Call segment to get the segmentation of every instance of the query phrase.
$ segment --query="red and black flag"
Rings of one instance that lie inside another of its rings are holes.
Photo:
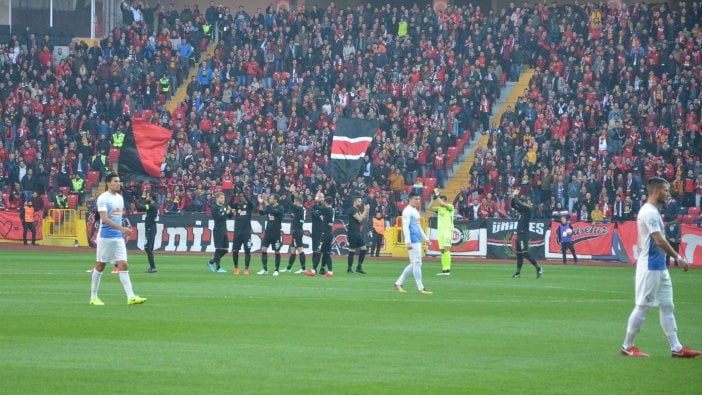
[[[365,155],[379,126],[379,122],[375,121],[353,118],[339,118],[336,124],[336,127],[332,142],[331,153],[332,175],[337,185],[345,184],[356,180],[363,164],[362,159]]]
[[[131,121],[132,126],[131,131],[126,131],[123,145],[121,149],[118,168],[121,181],[135,181],[139,183],[146,181],[155,181],[159,179],[161,168],[165,158],[165,154],[168,142],[172,135],[171,131],[160,126],[149,123],[142,118],[132,118]]]

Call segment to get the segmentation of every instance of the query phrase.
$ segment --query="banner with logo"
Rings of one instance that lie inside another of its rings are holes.
[[[487,233],[485,227],[485,221],[474,221],[463,218],[456,218],[454,221],[454,228],[452,234],[452,242],[451,253],[455,256],[485,256],[487,249]],[[427,252],[427,254],[439,254],[440,250],[438,242],[438,232],[436,228],[436,220],[433,216],[429,223],[428,236],[430,240]]]
[[[500,220],[496,219],[487,221],[487,248],[486,250],[488,259],[509,259],[516,258],[512,239],[516,234],[518,220]],[[550,222],[546,220],[531,221],[529,225],[530,249],[530,254],[536,259],[544,259],[546,247],[546,237]]]
[[[212,239],[214,222],[209,214],[186,214],[184,215],[162,215],[157,218],[157,226],[154,250],[170,252],[214,252],[214,245]],[[132,215],[125,217],[124,223],[131,226],[133,231],[131,236],[127,241],[127,249],[143,249],[146,242],[145,237],[145,215]],[[336,255],[343,255],[348,253],[347,230],[345,224],[341,222],[336,222],[333,227],[334,235],[332,246],[332,253]],[[252,246],[250,251],[255,252],[260,251],[266,220],[264,216],[253,216],[251,221],[252,231],[251,240]],[[289,253],[292,241],[290,221],[284,219],[282,227],[282,244],[281,253]],[[311,222],[306,222],[303,227],[304,232],[303,241],[305,248],[305,253],[311,254]],[[230,241],[233,241],[234,233],[234,219],[226,221]]]
[[[0,211],[0,238],[5,239],[23,241],[23,222],[18,211]],[[34,220],[36,235],[36,240],[42,240],[42,211],[40,211],[35,213]],[[28,242],[31,241],[31,233],[29,230],[27,233]]]
[[[614,224],[594,224],[586,222],[575,222],[571,224],[573,228],[573,236],[574,246],[578,255],[601,256],[607,256],[612,255],[612,248],[614,229]],[[558,239],[557,231],[560,223],[554,221],[551,225],[551,230],[549,240],[549,253],[561,253],[561,245]]]

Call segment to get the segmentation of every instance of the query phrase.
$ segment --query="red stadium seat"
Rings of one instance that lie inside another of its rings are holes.
[[[45,212],[46,211],[50,208],[50,203],[47,195],[46,194],[44,194],[42,195],[41,196],[43,202]]]
[[[687,214],[697,217],[700,215],[700,208],[698,207],[690,207],[688,210]]]
[[[76,209],[78,204],[78,199],[80,197],[76,194],[69,194],[67,197],[67,201],[69,208],[74,209]]]
[[[117,162],[119,158],[120,154],[120,149],[118,148],[111,148],[109,152],[108,159],[108,163],[111,165]]]
[[[570,222],[573,223],[577,222],[578,220],[578,218],[577,213],[571,213],[570,216]]]
[[[70,188],[68,187],[60,187],[59,189],[64,195],[68,195],[70,192]]]
[[[684,216],[682,222],[684,224],[694,224],[695,222],[696,217],[692,215],[688,214]]]
[[[400,201],[396,203],[398,210],[399,214],[400,213],[405,209],[408,204],[409,203],[402,201]],[[399,218],[401,218],[400,216]]]
[[[100,173],[97,171],[89,171],[87,174],[86,181],[94,184],[98,182],[99,182],[100,177]]]
[[[2,194],[3,206],[6,208],[8,208],[10,204],[10,200],[9,202],[10,197],[9,193],[4,193]]]
[[[500,87],[504,87],[506,81],[507,73],[505,72],[503,72],[500,77],[500,79],[499,83]]]
[[[435,178],[427,178],[424,180],[424,184],[425,190],[427,189],[431,190],[435,188],[437,184],[437,179]]]

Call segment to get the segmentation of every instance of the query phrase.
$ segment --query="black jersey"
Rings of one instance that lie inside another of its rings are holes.
[[[265,232],[273,234],[278,233],[279,234],[282,228],[282,221],[284,214],[284,208],[280,205],[274,206],[267,206],[264,210],[260,210],[261,214],[265,215],[267,220],[266,225]]]
[[[137,209],[142,210],[146,212],[145,225],[146,228],[156,228],[156,218],[158,214],[158,205],[152,202],[152,203],[145,202],[144,204],[139,203],[141,202],[136,202]]]
[[[316,234],[322,231],[324,226],[324,221],[321,216],[321,209],[325,207],[324,205],[319,203],[315,203],[311,208],[312,218],[312,234]]]
[[[291,230],[293,231],[298,230],[302,230],[306,217],[306,210],[304,206],[294,205],[294,204],[290,207],[291,223]]]
[[[214,220],[214,225],[213,232],[227,232],[226,225],[227,218],[231,217],[231,215],[227,214],[225,206],[220,206],[216,204],[212,206],[212,216]]]
[[[514,198],[512,201],[512,207],[517,210],[520,214],[520,218],[518,222],[517,234],[521,235],[525,235],[529,233],[529,223],[531,219],[532,213],[531,208],[525,204],[518,198]]]
[[[361,232],[361,222],[356,219],[354,216],[360,212],[359,209],[354,206],[352,206],[348,211],[349,222],[348,227],[348,232],[356,234]]]
[[[235,220],[235,226],[234,230],[235,234],[246,233],[251,233],[251,220],[252,214],[254,210],[252,203],[249,199],[245,198],[244,200],[237,203],[235,203],[232,199],[229,203],[229,205],[232,209]]]
[[[320,231],[325,233],[333,231],[334,215],[334,210],[330,207],[320,206],[317,210],[320,221]]]

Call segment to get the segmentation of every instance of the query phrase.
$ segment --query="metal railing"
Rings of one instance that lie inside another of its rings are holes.
[[[70,237],[75,238],[77,234],[76,224],[79,217],[77,211],[73,209],[50,209],[45,224],[45,234],[50,237]]]

